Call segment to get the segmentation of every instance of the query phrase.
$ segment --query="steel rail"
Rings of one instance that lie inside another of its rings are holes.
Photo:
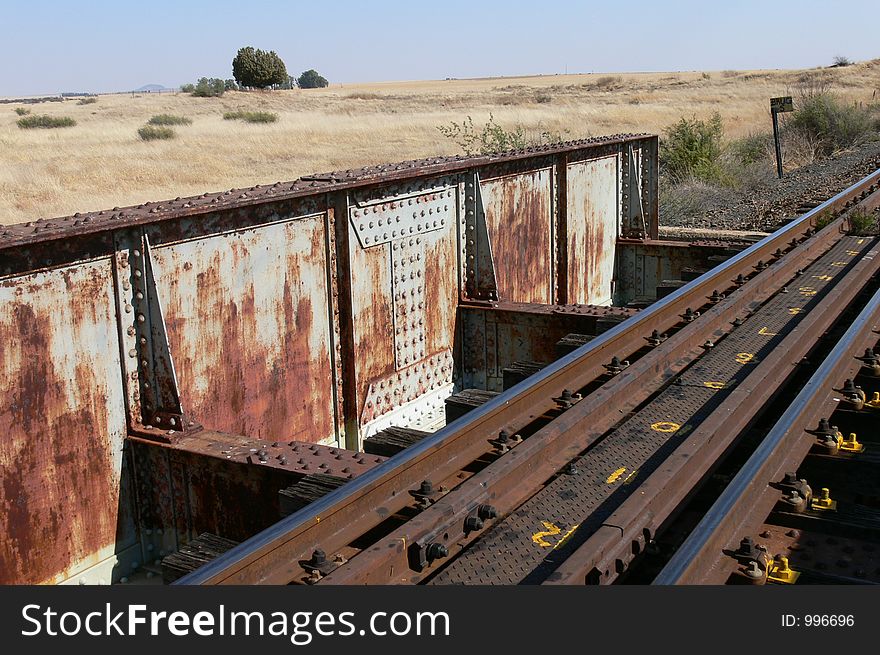
[[[817,220],[847,208],[858,195],[874,189],[880,180],[880,169],[762,240],[691,282],[519,384],[384,463],[300,511],[290,515],[196,571],[178,580],[176,584],[260,583],[287,584],[303,573],[297,561],[308,557],[316,546],[333,553],[409,503],[408,489],[416,487],[423,479],[447,477],[487,451],[486,438],[504,429],[515,431],[556,406],[553,400],[565,389],[579,390],[606,372],[603,366],[614,356],[627,356],[644,346],[644,337],[655,329],[666,331],[676,324],[686,309],[702,307],[713,290],[726,289],[738,275],[750,276],[759,261],[772,259],[775,250],[788,250],[790,241],[797,241],[812,233]],[[838,220],[817,233],[820,239],[840,231]]]
[[[873,296],[798,395],[653,582],[657,585],[723,583],[719,575],[725,570],[723,549],[732,545],[744,535],[743,530],[750,521],[764,519],[780,496],[780,492],[769,485],[782,479],[786,471],[795,470],[811,448],[816,438],[804,432],[813,427],[837,405],[829,391],[847,377],[854,377],[862,365],[854,358],[865,348],[877,343],[876,329],[880,318],[880,290]]]
[[[507,453],[468,479],[403,525],[323,578],[321,584],[387,584],[419,581],[407,569],[409,550],[423,548],[436,541],[449,548],[473,539],[480,531],[464,527],[465,517],[475,513],[480,504],[491,504],[499,516],[506,514],[526,499],[550,477],[609,430],[625,415],[658,391],[679,371],[705,352],[703,344],[730,330],[732,321],[776,293],[781,286],[796,276],[798,270],[817,257],[836,238],[829,231],[823,239],[812,239],[769,267],[673,335],[660,347],[655,348]],[[862,283],[867,276],[860,275],[843,286],[849,289]],[[833,304],[840,309],[840,299],[835,297]]]
[[[880,268],[880,257],[860,259],[853,267],[793,329],[774,349],[773,356],[763,359],[755,368],[708,417],[695,428],[686,441],[679,446],[662,465],[639,486],[638,493],[632,495],[605,521],[603,525],[568,557],[547,580],[545,584],[584,584],[590,574],[597,571],[597,582],[605,584],[613,581],[656,534],[659,528],[680,508],[681,504],[713,469],[722,457],[797,369],[799,360],[814,347],[816,340],[812,335],[820,335],[838,320],[840,313],[857,297],[864,285]]]

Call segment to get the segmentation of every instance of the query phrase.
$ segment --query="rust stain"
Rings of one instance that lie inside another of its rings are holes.
[[[390,260],[390,243],[367,249],[361,249],[352,231],[351,239],[351,284],[357,401],[357,417],[362,415],[370,383],[374,379],[388,375],[395,370],[395,358],[393,334],[391,265]]]
[[[458,282],[454,273],[457,267],[456,252],[456,241],[454,235],[454,224],[450,224],[450,229],[433,233],[427,244],[425,273],[426,287],[426,310],[424,315],[426,343],[426,354],[433,354],[452,348],[454,338],[456,311],[458,299]]]
[[[486,219],[494,259],[499,299],[517,302],[550,302],[552,283],[551,202],[551,183],[550,168],[484,181],[482,187]]]
[[[124,406],[119,383],[119,359],[108,262],[15,278],[0,294],[0,301],[6,310],[0,320],[0,411],[0,463],[3,471],[0,497],[0,584],[58,581],[113,554],[115,545],[131,538],[130,511],[119,507],[129,499],[120,497],[121,455],[125,426]]]
[[[315,217],[153,250],[160,275],[158,279],[178,381],[187,410],[200,422],[214,429],[261,438],[317,442],[335,438],[330,353],[329,301],[322,217]],[[195,274],[186,272],[183,262],[194,262]]]
[[[569,268],[567,297],[569,302],[607,304],[611,302],[618,220],[617,156],[610,156],[597,159],[574,163],[568,166],[566,199],[568,203],[567,224]]]

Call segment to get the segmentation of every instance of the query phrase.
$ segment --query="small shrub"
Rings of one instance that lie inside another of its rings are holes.
[[[18,120],[17,124],[19,128],[23,129],[44,128],[49,129],[54,128],[71,127],[76,125],[76,121],[69,117],[57,117],[45,115],[33,115],[26,116]]]
[[[542,104],[550,103],[552,100],[552,96],[548,94],[538,94],[534,97],[536,102]]]
[[[864,108],[848,104],[829,92],[816,95],[802,97],[799,106],[787,123],[786,131],[813,142],[816,155],[829,155],[838,150],[854,146],[865,141],[873,131],[873,123],[871,113]]]
[[[730,143],[729,148],[734,158],[743,164],[750,164],[766,160],[772,147],[772,135],[768,133],[754,133],[736,140]]]
[[[186,117],[167,114],[153,115],[147,122],[150,125],[170,126],[175,125],[188,125],[192,124],[192,120]]]
[[[278,115],[270,112],[237,110],[235,111],[227,112],[222,115],[225,120],[241,120],[250,123],[272,123],[278,121]]]
[[[844,67],[852,65],[854,63],[850,59],[845,56],[839,55],[834,57],[831,67]]]
[[[367,100],[378,100],[384,98],[381,94],[370,92],[355,92],[344,96],[348,99]]]
[[[517,125],[514,129],[509,131],[494,122],[494,116],[490,113],[488,123],[478,130],[469,115],[462,123],[451,122],[449,126],[438,126],[438,130],[446,137],[454,141],[467,155],[488,154],[507,150],[524,148],[527,144],[524,129],[521,125]]]
[[[601,90],[610,91],[619,87],[622,81],[621,76],[604,76],[597,79],[593,84],[594,87]]]
[[[523,125],[518,124],[508,131],[494,121],[494,117],[490,112],[488,122],[481,127],[477,127],[470,116],[460,123],[452,122],[448,125],[442,125],[437,128],[443,136],[452,140],[459,146],[466,155],[488,154],[540,145],[558,143],[563,141],[563,135],[543,128],[539,125],[528,132]]]
[[[722,119],[716,112],[709,120],[700,120],[695,117],[690,119],[683,118],[665,130],[665,134],[660,143],[660,163],[665,173],[675,180],[691,178],[705,182],[722,182],[724,175],[721,165],[723,128]]]
[[[877,234],[877,214],[867,212],[861,209],[855,209],[848,215],[849,225],[849,233],[858,236],[867,236]]]
[[[188,84],[183,84],[180,88],[181,92],[188,93],[192,94],[195,90],[195,85],[190,83]]]
[[[701,75],[701,78],[705,80],[707,80],[711,79],[711,75],[707,72],[703,72]]]
[[[739,74],[738,71],[732,70],[726,70],[721,72],[721,74],[723,78],[730,78],[735,77]]]
[[[98,98],[94,96],[85,97],[80,99],[77,103],[79,105],[86,105],[93,104],[98,102]]]
[[[138,134],[141,140],[147,141],[156,140],[166,140],[175,138],[176,134],[171,127],[163,126],[147,125],[138,129]]]
[[[835,217],[831,212],[824,212],[815,219],[815,229],[818,231],[823,229],[829,225],[833,221]]]
[[[26,108],[20,107],[18,107],[14,109],[15,113],[20,116],[25,116],[31,113],[31,110]]]

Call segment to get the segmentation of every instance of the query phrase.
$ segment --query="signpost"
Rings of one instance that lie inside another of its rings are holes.
[[[778,113],[794,111],[792,97],[790,96],[770,98],[770,107],[772,116],[776,156],[778,179],[783,177],[781,150],[780,146],[778,126]]]

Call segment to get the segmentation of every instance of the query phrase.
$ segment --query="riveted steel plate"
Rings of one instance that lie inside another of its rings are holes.
[[[375,380],[370,384],[361,418],[361,425],[365,425],[407,403],[415,400],[428,393],[451,383],[454,363],[451,351],[447,350],[419,361],[394,373]]]
[[[392,286],[394,313],[394,329],[395,363],[398,370],[424,358],[426,345],[425,323],[427,314],[426,303],[426,246],[421,235],[398,240],[392,243]]]
[[[443,229],[456,220],[456,209],[457,205],[456,188],[450,187],[436,187],[428,190],[368,202],[358,203],[349,209],[351,224],[362,248],[372,247],[398,239],[416,236],[425,233]]]

